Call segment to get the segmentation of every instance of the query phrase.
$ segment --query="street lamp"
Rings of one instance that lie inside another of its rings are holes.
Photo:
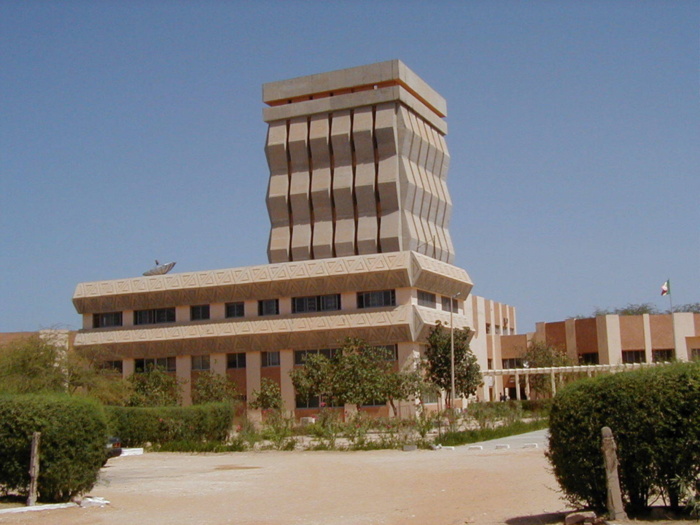
[[[454,404],[456,400],[455,393],[455,370],[454,347],[454,329],[453,320],[454,302],[457,297],[461,295],[461,292],[458,292],[451,297],[450,302],[450,333],[451,355],[451,408],[454,408]]]

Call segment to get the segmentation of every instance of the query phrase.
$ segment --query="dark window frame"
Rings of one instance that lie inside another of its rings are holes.
[[[279,351],[265,351],[261,353],[261,368],[268,368],[277,367],[281,366],[281,359]]]
[[[279,315],[279,299],[275,298],[276,299],[266,299],[258,301],[258,316],[266,316]]]
[[[93,314],[93,328],[100,328],[119,327],[123,326],[123,312],[119,311],[117,312],[109,312],[97,313]]]
[[[245,317],[245,304],[242,300],[237,302],[230,302],[225,304],[225,318],[240,318]]]
[[[235,353],[227,353],[227,369],[246,369],[246,352],[237,352]]]
[[[190,306],[190,321],[210,320],[210,304],[202,304],[200,305],[194,305]]]
[[[160,324],[176,322],[176,311],[175,307],[166,307],[168,308],[163,308],[139,310],[134,311],[134,325],[137,326],[141,325]]]
[[[363,309],[396,306],[396,296],[395,289],[387,289],[389,290],[369,291],[357,292],[357,309]]]

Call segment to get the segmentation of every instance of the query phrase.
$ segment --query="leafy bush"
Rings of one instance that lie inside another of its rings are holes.
[[[677,363],[672,365],[587,379],[573,384],[560,391],[555,398],[550,415],[550,449],[547,456],[554,468],[554,474],[570,503],[586,505],[601,511],[606,508],[605,470],[601,450],[601,428],[608,425],[616,438],[621,486],[624,500],[630,512],[636,512],[648,506],[650,496],[660,494],[673,508],[679,505],[681,483],[692,484],[700,473],[700,363]]]
[[[40,449],[40,474],[38,480],[38,496],[41,501],[52,502],[64,502],[74,496],[90,490],[98,479],[99,470],[104,462],[107,436],[107,425],[102,407],[96,402],[84,398],[59,395],[28,395],[24,396],[0,396],[0,485],[6,491],[16,491],[26,495],[30,481],[29,472],[32,432],[41,432]]]
[[[113,435],[119,436],[125,446],[142,446],[148,442],[155,444],[162,444],[174,441],[224,441],[227,437],[232,424],[234,412],[231,403],[214,403],[216,404],[198,405],[186,407],[106,407],[110,420],[111,431]]]
[[[234,402],[239,398],[238,394],[236,384],[223,375],[210,371],[202,371],[198,376],[192,387],[192,403],[196,405],[202,404],[222,402]]]

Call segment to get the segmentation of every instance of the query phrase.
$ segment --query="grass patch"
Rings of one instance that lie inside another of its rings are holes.
[[[547,428],[549,423],[547,419],[542,419],[528,422],[517,421],[508,425],[498,427],[464,431],[448,432],[437,438],[435,442],[444,446],[457,446],[506,437],[530,432]]]
[[[247,445],[244,441],[239,439],[229,443],[224,443],[213,441],[209,442],[189,441],[173,441],[154,446],[150,451],[157,452],[177,452],[200,453],[240,452],[248,449]]]

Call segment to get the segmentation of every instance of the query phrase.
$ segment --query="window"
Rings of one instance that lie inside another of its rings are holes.
[[[377,399],[373,399],[369,401],[361,406],[367,407],[372,406],[383,406],[387,404],[387,400]]]
[[[258,300],[258,316],[279,315],[279,300],[277,299]]]
[[[662,349],[658,350],[652,350],[652,356],[653,362],[668,362],[673,360],[674,356],[673,349]]]
[[[210,369],[210,355],[202,355],[200,356],[191,356],[191,366],[192,370],[202,371]]]
[[[452,304],[452,312],[454,313],[458,313],[458,303],[457,299],[452,299],[448,297],[443,296],[441,300],[442,306],[442,310],[450,312],[450,301]]]
[[[292,299],[292,313],[301,313],[327,311],[336,311],[341,309],[340,298],[340,294],[331,294],[329,295],[302,297],[297,297]]]
[[[342,407],[342,405],[327,400],[321,397],[317,396],[310,396],[307,398],[297,395],[295,399],[297,409],[319,408],[323,408],[327,407],[331,408],[336,407]]]
[[[151,368],[157,367],[169,372],[176,372],[176,357],[164,357],[162,358],[153,358],[135,359],[135,368],[136,372],[143,372],[147,371]]]
[[[107,313],[103,313],[93,314],[93,328],[97,328],[112,327],[122,326],[122,312],[111,312]]]
[[[583,365],[599,364],[599,355],[596,351],[592,353],[583,353],[579,355],[579,363]]]
[[[262,367],[275,367],[280,366],[280,351],[274,351],[272,352],[262,352]]]
[[[210,319],[210,307],[207,303],[207,305],[201,305],[191,306],[190,311],[190,317],[191,321],[204,320]]]
[[[690,360],[693,361],[700,361],[700,348],[692,348],[694,349],[690,349]]]
[[[229,303],[226,303],[225,308],[225,318],[237,318],[244,317],[244,302],[233,302]]]
[[[396,306],[395,290],[390,290],[366,292],[359,292],[357,295],[357,307],[361,309],[368,308],[390,306]]]
[[[398,361],[398,348],[396,344],[392,345],[387,345],[375,347],[377,348],[385,352],[386,352],[385,357],[385,361]]]
[[[106,371],[122,373],[123,371],[123,361],[119,360],[112,361],[106,361],[101,363],[100,366],[101,369]]]
[[[419,290],[417,295],[418,301],[418,305],[431,308],[436,308],[436,295],[431,293]]]
[[[645,363],[646,359],[645,350],[632,350],[630,351],[622,351],[622,362],[626,364],[635,363]]]
[[[323,355],[328,359],[332,359],[336,356],[340,349],[332,348],[334,349],[308,350],[300,350],[294,351],[294,365],[304,365],[306,360],[307,356],[314,354],[319,354]]]
[[[487,369],[489,369],[489,370],[493,369],[493,359],[489,359],[491,358],[487,359]]]
[[[500,335],[501,333],[501,327],[499,325],[495,325],[495,333],[496,335]]]
[[[227,354],[227,369],[246,369],[246,353],[242,352],[240,353],[233,353]]]
[[[154,324],[175,322],[175,307],[171,308],[166,308],[134,311],[134,325]]]
[[[508,358],[502,360],[502,368],[505,369],[523,368],[523,359],[521,358]]]
[[[486,323],[485,328],[485,332],[487,335],[491,333],[491,325],[490,323]]]

